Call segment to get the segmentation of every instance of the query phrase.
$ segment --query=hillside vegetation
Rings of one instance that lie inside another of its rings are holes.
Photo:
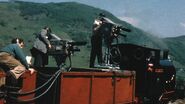
[[[185,49],[183,49],[184,43],[179,46],[179,39],[173,38],[160,39],[149,33],[143,31],[125,22],[120,20],[110,13],[104,10],[81,4],[75,2],[57,3],[43,3],[21,2],[0,2],[0,12],[1,16],[0,17],[0,46],[4,46],[5,44],[9,43],[12,38],[17,37],[22,37],[26,42],[26,48],[25,50],[29,56],[29,50],[31,47],[35,37],[34,33],[38,33],[42,27],[47,26],[45,25],[52,27],[52,32],[65,39],[77,41],[85,41],[89,43],[85,46],[81,46],[81,52],[75,52],[73,58],[73,67],[88,67],[90,47],[91,47],[90,42],[91,32],[93,22],[99,13],[103,12],[108,17],[115,22],[123,26],[132,30],[130,33],[124,32],[127,36],[126,38],[119,36],[119,43],[131,43],[140,45],[144,45],[152,48],[169,49],[172,53],[172,57],[174,57],[177,66],[183,67],[184,59],[183,54]]]

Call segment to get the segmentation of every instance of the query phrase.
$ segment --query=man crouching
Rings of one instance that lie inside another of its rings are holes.
[[[16,38],[12,40],[12,43],[4,47],[0,50],[0,65],[4,67],[3,68],[6,73],[7,77],[9,81],[9,85],[7,86],[13,86],[17,84],[17,79],[27,70],[29,70],[31,74],[33,74],[35,70],[34,69],[29,67],[29,65],[26,60],[26,58],[21,48],[25,47],[24,46],[24,42],[23,39],[17,38]]]

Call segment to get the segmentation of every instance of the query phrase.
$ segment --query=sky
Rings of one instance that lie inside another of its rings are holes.
[[[185,0],[23,0],[21,1],[37,2],[41,3],[56,2],[68,2],[72,1],[77,2],[91,6],[106,10],[107,11],[111,13],[120,19],[129,23],[136,27],[137,27],[147,32],[149,32],[159,37],[174,37],[178,36],[185,35],[185,5]],[[0,0],[1,1],[9,1],[7,0]]]

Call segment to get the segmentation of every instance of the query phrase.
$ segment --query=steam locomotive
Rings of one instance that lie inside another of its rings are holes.
[[[160,102],[164,102],[168,101],[172,99],[175,93],[175,80],[176,72],[172,62],[169,58],[168,55],[169,51],[167,50],[162,51],[159,49],[155,49],[141,46],[133,44],[117,44],[111,46],[111,63],[115,63],[119,64],[121,70],[132,70],[136,71],[136,95],[140,100],[141,101],[147,102],[147,101],[153,104],[157,104]]]

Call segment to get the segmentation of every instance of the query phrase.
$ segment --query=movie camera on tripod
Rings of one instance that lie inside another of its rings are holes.
[[[52,39],[54,40],[50,40],[50,42],[52,46],[51,50],[50,48],[48,52],[50,53],[48,54],[66,54],[73,53],[79,51],[80,51],[79,47],[76,46],[81,46],[86,44],[86,42],[78,42],[70,41],[62,40],[58,40]]]
[[[122,34],[121,31],[131,32],[131,30],[126,28],[121,27],[123,26],[118,25],[114,25],[112,28],[112,33],[115,37],[116,36],[122,35],[120,36],[126,37],[126,35]]]
[[[77,46],[81,46],[86,45],[87,42],[83,41],[81,42],[79,41],[77,42],[69,40],[64,40],[58,37],[57,38],[56,35],[52,34],[54,36],[52,37],[56,36],[54,37],[56,38],[50,39],[51,46],[52,44],[52,48],[48,50],[48,55],[50,55],[54,57],[56,61],[57,65],[57,66],[61,67],[61,65],[65,63],[66,59],[69,58],[70,62],[70,68],[71,66],[71,59],[70,59],[72,54],[75,52],[79,52],[80,50],[81,49]]]
[[[104,57],[105,66],[113,66],[110,63],[111,57],[115,57],[110,53],[117,53],[116,55],[118,55],[119,51],[118,49],[111,49],[111,45],[112,45],[114,39],[116,39],[117,43],[115,44],[118,44],[118,36],[121,36],[126,37],[126,35],[121,33],[124,31],[127,32],[131,32],[131,30],[123,27],[123,26],[120,25],[113,22],[113,21],[108,18],[104,17],[100,17],[100,19],[102,23],[102,32],[104,36],[103,37],[105,44],[106,48],[104,52],[105,52]]]

